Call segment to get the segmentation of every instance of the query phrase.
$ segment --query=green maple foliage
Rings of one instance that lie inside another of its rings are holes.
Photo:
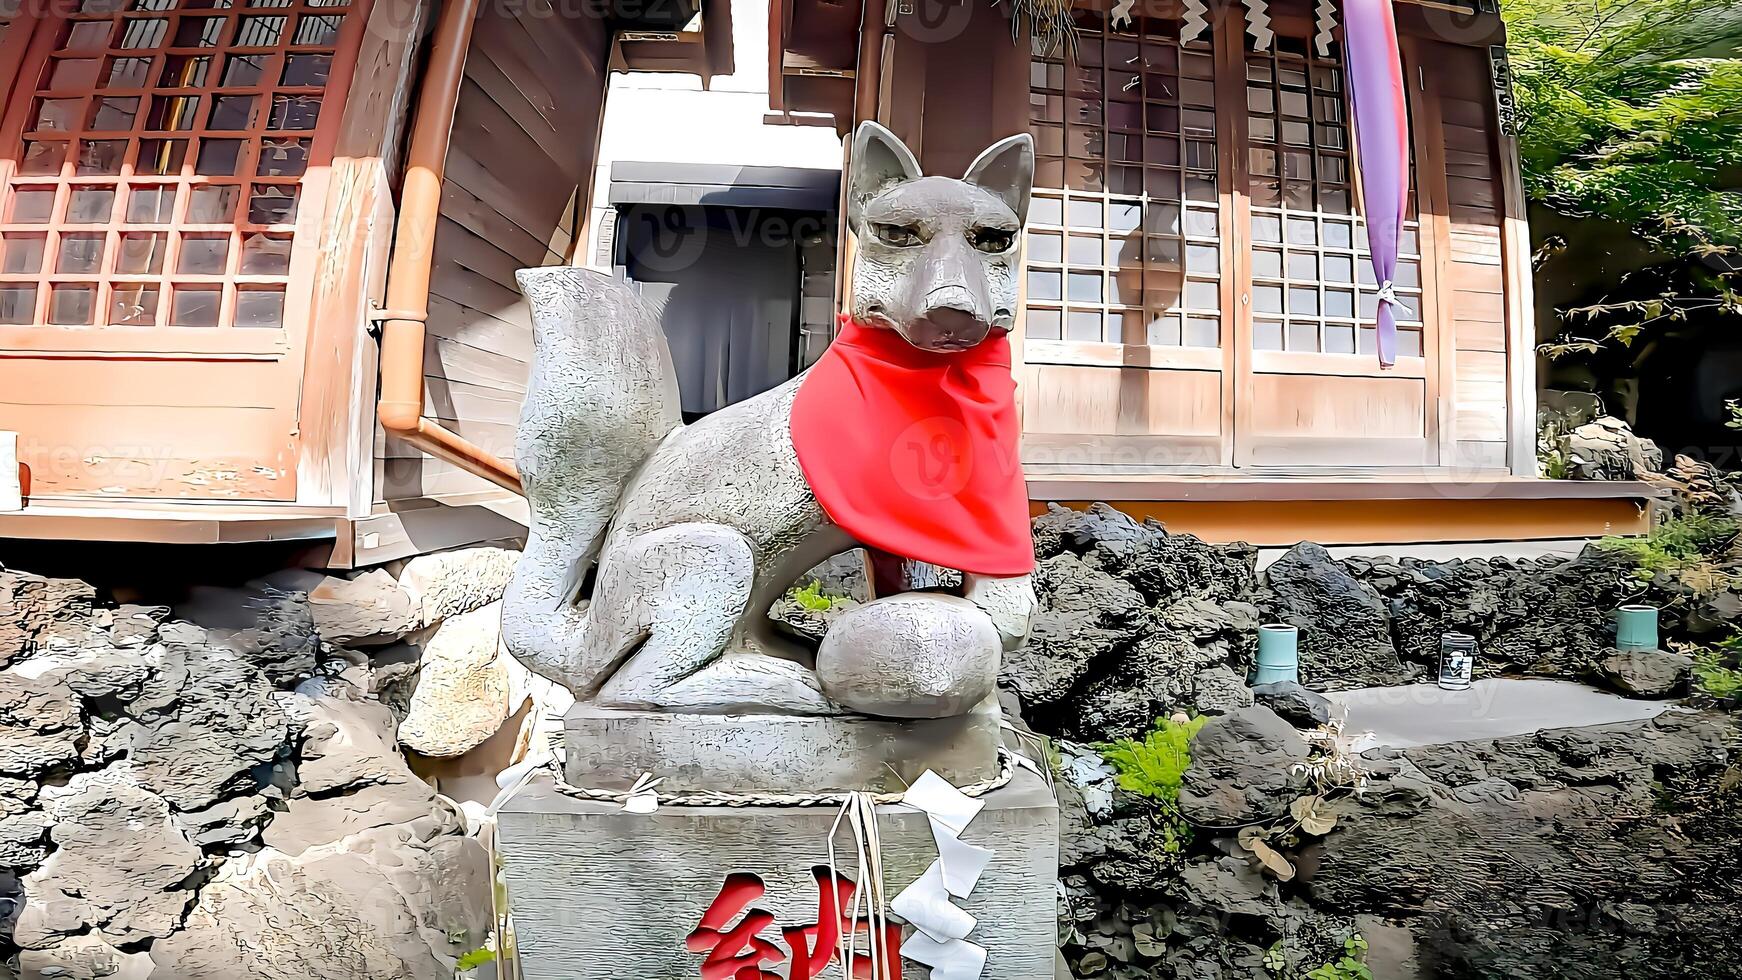
[[[1533,199],[1567,215],[1604,217],[1627,224],[1646,238],[1674,241],[1691,250],[1742,245],[1742,81],[1742,4],[1689,0],[1508,0],[1504,5],[1520,118],[1520,145],[1527,189]]]

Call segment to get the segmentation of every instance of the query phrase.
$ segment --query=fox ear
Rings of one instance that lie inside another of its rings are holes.
[[[982,152],[968,168],[964,180],[997,196],[1009,206],[1020,224],[1025,224],[1033,182],[1035,165],[1034,143],[1030,135],[1025,133],[1003,139]]]
[[[921,168],[910,149],[894,134],[876,122],[864,121],[856,130],[853,141],[846,203],[850,228],[856,233],[861,231],[864,208],[880,194],[895,184],[918,179],[922,176]]]

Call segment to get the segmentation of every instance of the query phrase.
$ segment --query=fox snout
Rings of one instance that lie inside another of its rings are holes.
[[[994,318],[983,266],[968,253],[964,242],[960,247],[945,239],[930,244],[914,273],[907,309],[911,316],[897,320],[897,330],[914,346],[927,350],[950,351],[971,348],[985,339],[994,325]]]

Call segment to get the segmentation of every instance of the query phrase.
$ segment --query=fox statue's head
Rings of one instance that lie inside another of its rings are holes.
[[[846,203],[850,225],[858,240],[851,312],[855,319],[868,325],[895,330],[916,348],[944,352],[968,349],[982,342],[992,330],[1010,331],[1016,315],[1020,250],[1034,172],[1034,145],[1027,133],[1004,139],[981,153],[962,179],[923,176],[912,152],[893,133],[873,122],[864,122],[854,135]]]

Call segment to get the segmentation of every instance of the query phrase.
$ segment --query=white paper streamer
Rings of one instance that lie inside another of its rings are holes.
[[[1269,14],[1267,0],[1245,0],[1247,15],[1247,33],[1253,38],[1255,49],[1260,51],[1269,50],[1273,43],[1274,33],[1271,27],[1271,18]]]
[[[950,829],[958,837],[985,806],[984,800],[969,797],[931,770],[926,770],[905,792],[902,799],[904,804],[924,812]]]
[[[650,773],[643,773],[632,786],[626,799],[622,805],[624,811],[640,815],[648,815],[657,811],[659,804],[656,790],[658,785],[663,780],[653,778]]]
[[[950,900],[951,896],[967,898],[993,856],[993,850],[960,841],[960,835],[986,805],[982,799],[968,797],[943,778],[928,770],[902,795],[904,804],[926,813],[940,854],[921,876],[891,902],[889,908],[917,929],[900,948],[901,955],[931,967],[932,980],[979,980],[984,970],[988,951],[966,939],[977,923],[973,916]]]
[[[1129,26],[1132,20],[1130,13],[1135,4],[1136,0],[1118,0],[1109,13],[1109,23],[1116,28],[1121,28]]]
[[[961,841],[948,827],[933,819],[930,823],[939,853],[943,884],[948,893],[958,898],[966,898],[972,891],[993,856],[993,850]]]
[[[1331,44],[1334,38],[1334,31],[1337,24],[1335,0],[1318,0],[1315,41],[1317,53],[1321,57],[1329,57]]]
[[[1183,0],[1184,10],[1180,31],[1180,43],[1184,44],[1198,41],[1208,26],[1208,9],[1205,0]]]
[[[943,943],[955,939],[965,939],[977,924],[975,918],[965,910],[952,903],[944,882],[941,861],[934,861],[918,879],[897,895],[890,905],[890,909],[936,942]]]
[[[987,956],[987,950],[966,940],[956,940],[940,943],[934,941],[921,932],[914,932],[901,947],[901,955],[932,968],[931,980],[977,980],[983,973]]]

